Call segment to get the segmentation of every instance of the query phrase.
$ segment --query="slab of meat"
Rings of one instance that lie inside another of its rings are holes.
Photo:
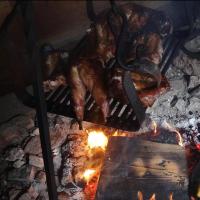
[[[83,121],[86,89],[90,91],[96,102],[100,106],[105,122],[109,112],[109,108],[107,99],[110,97],[118,98],[127,103],[127,101],[122,85],[122,76],[124,72],[120,66],[115,66],[112,70],[107,70],[106,66],[110,59],[114,58],[117,47],[116,42],[116,38],[120,33],[122,22],[121,18],[111,13],[108,15],[109,9],[101,14],[96,22],[95,26],[92,26],[86,37],[85,45],[78,54],[73,56],[70,62],[70,67],[68,72],[69,76],[70,84],[72,88],[72,97],[73,99],[75,112],[78,120]],[[132,71],[133,82],[141,100],[146,107],[152,105],[154,100],[153,96],[157,96],[164,89],[159,89],[160,84],[162,81],[162,88],[169,88],[166,79],[161,77],[161,75],[157,67],[161,61],[163,52],[162,43],[162,38],[168,34],[172,30],[171,25],[167,17],[159,12],[133,4],[127,4],[122,6],[122,10],[126,13],[130,33],[142,32],[129,39],[129,49],[126,56],[126,62],[130,62],[137,60],[141,63],[138,68]],[[112,21],[113,26],[109,26],[108,16],[110,16]],[[147,101],[148,97],[151,101]]]
[[[106,118],[108,115],[108,109],[109,111],[108,104],[104,78],[103,69],[101,66],[101,62],[97,60],[90,60],[82,59],[84,60],[80,60],[79,64],[75,65],[73,65],[70,71],[70,82],[72,90],[72,96],[74,104],[74,109],[78,120],[81,121],[83,120],[85,99],[86,89],[90,91],[90,92],[94,98],[96,103],[100,106],[103,116],[103,117],[106,122]]]

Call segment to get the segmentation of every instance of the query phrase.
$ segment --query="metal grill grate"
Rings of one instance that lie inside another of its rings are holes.
[[[133,108],[128,104],[123,104],[117,100],[113,98],[109,99],[110,112],[110,116],[109,116],[106,124],[104,124],[99,114],[100,112],[99,108],[96,104],[95,101],[89,92],[87,92],[85,100],[85,113],[84,120],[89,121],[94,123],[103,124],[115,128],[131,131],[135,131],[139,129],[139,124],[135,116]],[[65,86],[60,86],[49,93],[46,93],[46,99],[48,112],[50,112],[70,117],[75,118],[75,114],[73,108],[70,91],[70,86],[63,87]],[[163,42],[164,52],[163,59],[160,66],[161,72],[165,73],[169,66],[175,54],[175,52],[179,44],[179,40],[172,36],[168,38]]]
[[[137,126],[137,123],[133,110],[130,105],[124,104],[115,99],[111,98],[110,100],[109,98],[110,112],[110,116],[109,116],[107,121],[106,126],[110,126],[116,128],[126,129],[132,130],[136,130]],[[54,90],[50,93],[46,94],[47,107],[48,111],[54,113],[67,116],[70,117],[75,118],[75,114],[73,110],[73,108],[70,91],[70,87],[69,86],[63,87],[65,86],[60,86]],[[85,113],[84,120],[87,121],[93,122],[95,123],[104,124],[99,115],[100,110],[90,93],[89,92],[86,94],[85,103]]]

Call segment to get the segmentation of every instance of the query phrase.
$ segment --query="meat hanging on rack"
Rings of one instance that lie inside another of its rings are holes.
[[[79,49],[70,55],[68,66],[65,72],[66,79],[71,87],[74,110],[78,121],[81,122],[84,118],[84,112],[86,91],[89,91],[93,97],[96,103],[100,108],[105,123],[109,113],[109,107],[108,98],[116,98],[125,103],[128,101],[123,88],[122,79],[125,70],[116,62],[112,68],[108,67],[111,61],[116,59],[116,53],[118,46],[117,38],[119,37],[122,25],[122,20],[120,16],[116,16],[111,10],[104,10],[97,18],[94,24],[92,24],[81,44]],[[132,80],[141,101],[145,107],[151,106],[155,100],[160,94],[164,93],[169,86],[165,77],[161,76],[159,65],[162,59],[163,53],[163,40],[172,30],[172,26],[168,18],[163,13],[131,3],[130,3],[119,6],[125,14],[128,22],[128,33],[127,35],[128,51],[124,49],[125,55],[125,62],[129,63],[137,61],[138,63],[137,67],[131,71]]]

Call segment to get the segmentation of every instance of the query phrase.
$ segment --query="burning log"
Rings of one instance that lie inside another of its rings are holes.
[[[96,196],[96,200],[107,199],[131,199],[137,194],[139,199],[148,199],[150,195],[152,199],[171,199],[184,200],[188,199],[187,192],[187,182],[188,184],[187,168],[184,150],[179,145],[166,144],[147,141],[124,137],[111,137],[109,142],[103,167],[102,168],[99,184]],[[145,194],[138,192],[142,188]],[[155,195],[151,196],[154,191]]]

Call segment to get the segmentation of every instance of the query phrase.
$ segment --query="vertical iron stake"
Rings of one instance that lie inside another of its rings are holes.
[[[21,9],[24,22],[24,29],[26,37],[27,43],[27,48],[29,55],[30,59],[30,63],[34,73],[34,95],[36,98],[36,106],[37,116],[41,142],[42,152],[44,162],[44,166],[46,175],[48,192],[49,198],[51,200],[57,200],[57,190],[54,173],[53,157],[52,156],[50,137],[49,130],[49,126],[47,116],[47,111],[44,93],[42,85],[42,76],[40,64],[40,53],[39,48],[37,44],[36,26],[34,20],[33,8],[32,1],[21,1]]]
[[[41,144],[44,163],[44,164],[46,175],[48,189],[49,199],[52,200],[57,200],[57,189],[55,181],[54,170],[53,159],[52,155],[50,137],[49,130],[49,126],[47,116],[46,102],[45,101],[44,94],[42,86],[41,70],[38,63],[36,64],[37,61],[32,63],[34,67],[35,65],[36,69],[36,75],[34,85],[34,94],[36,98],[37,110],[37,115]],[[38,60],[38,55],[35,55],[35,60]],[[36,54],[38,54],[38,50]]]

